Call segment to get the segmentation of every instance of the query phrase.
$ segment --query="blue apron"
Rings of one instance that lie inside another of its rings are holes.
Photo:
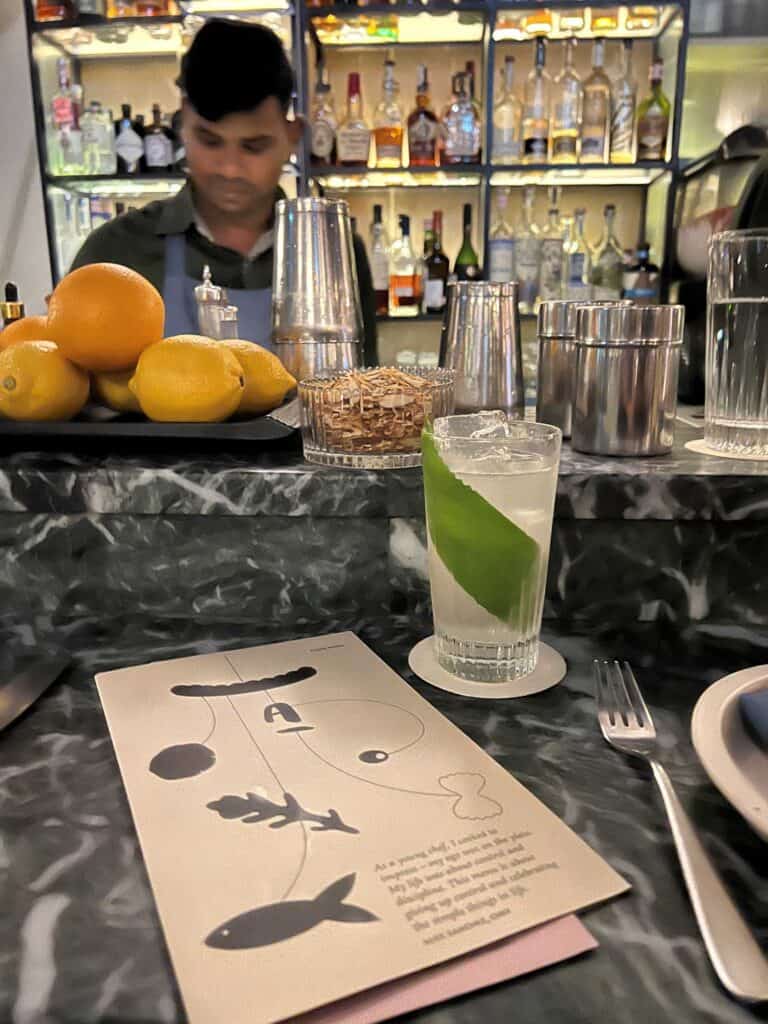
[[[165,274],[163,288],[163,295],[165,306],[165,336],[200,333],[194,289],[200,283],[187,275],[185,266],[186,242],[184,235],[168,235],[165,242]],[[238,325],[240,337],[272,350],[271,333],[271,289],[227,289],[229,301],[238,308]]]

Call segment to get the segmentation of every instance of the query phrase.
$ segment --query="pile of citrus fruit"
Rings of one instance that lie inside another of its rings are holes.
[[[18,420],[68,420],[79,413],[90,396],[119,412],[141,413],[159,422],[217,422],[236,415],[260,415],[278,407],[296,383],[276,356],[260,346],[246,341],[217,341],[189,334],[163,339],[164,303],[158,291],[138,273],[116,264],[93,264],[73,271],[59,282],[50,299],[47,317],[30,316],[11,324],[0,332],[0,416]]]

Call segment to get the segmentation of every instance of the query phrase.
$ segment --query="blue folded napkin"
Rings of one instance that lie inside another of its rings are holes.
[[[756,743],[768,752],[768,688],[740,695],[739,702],[742,720],[747,730]]]

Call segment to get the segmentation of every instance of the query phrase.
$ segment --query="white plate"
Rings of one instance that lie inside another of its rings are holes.
[[[768,684],[768,664],[730,674],[712,685],[699,698],[692,716],[692,741],[700,760],[712,781],[726,798],[744,817],[760,836],[768,842],[768,755],[760,749],[747,733],[742,722],[738,702],[740,694],[765,688]]]

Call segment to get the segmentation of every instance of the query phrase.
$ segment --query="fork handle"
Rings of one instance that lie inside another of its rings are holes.
[[[768,963],[735,905],[709,858],[662,765],[655,761],[651,761],[654,778],[660,790],[674,839],[682,870],[699,927],[713,967],[725,988],[741,1000],[752,1002],[768,1000]]]

